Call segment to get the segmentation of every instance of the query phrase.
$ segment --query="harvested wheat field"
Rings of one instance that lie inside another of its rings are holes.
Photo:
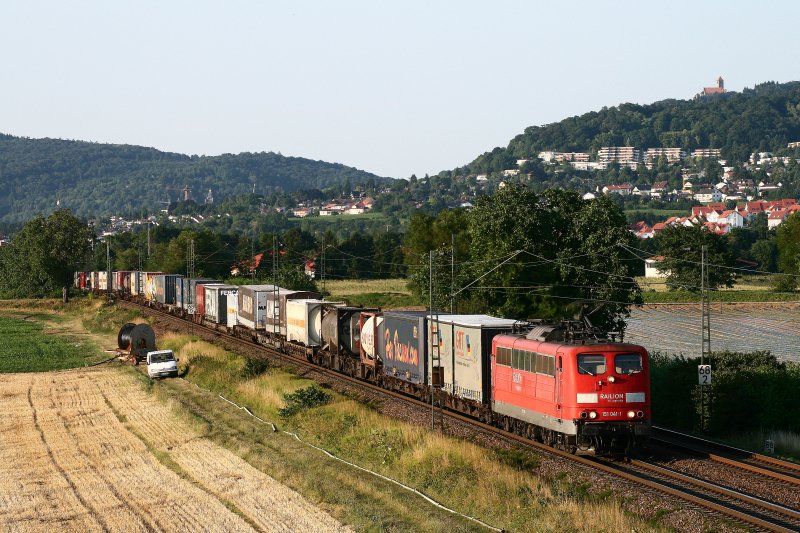
[[[349,530],[293,491],[206,438],[175,414],[169,405],[144,392],[134,375],[109,368],[33,374],[0,374],[0,531],[199,531],[345,531]]]

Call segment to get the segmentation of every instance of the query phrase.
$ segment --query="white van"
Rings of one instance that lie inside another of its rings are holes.
[[[149,378],[168,377],[178,377],[177,361],[172,350],[160,350],[153,351],[147,353],[148,374]]]

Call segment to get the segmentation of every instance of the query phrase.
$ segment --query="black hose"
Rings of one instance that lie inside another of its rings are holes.
[[[118,334],[118,345],[119,349],[126,350],[131,346],[131,331],[135,328],[136,324],[132,323],[127,323],[123,325]]]

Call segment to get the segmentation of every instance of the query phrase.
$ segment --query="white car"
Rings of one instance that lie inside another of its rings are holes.
[[[178,377],[177,361],[172,350],[159,350],[157,351],[152,351],[147,354],[148,375],[150,378],[171,377]]]

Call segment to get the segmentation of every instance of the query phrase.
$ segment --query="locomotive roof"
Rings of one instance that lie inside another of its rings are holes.
[[[583,347],[592,348],[604,346],[611,346],[617,349],[623,349],[627,347],[634,347],[639,348],[641,345],[618,341],[614,341],[605,338],[595,339],[591,338],[570,340],[559,339],[555,340],[545,340],[529,337],[524,333],[505,333],[501,336],[513,338],[515,341],[521,341],[534,344],[547,344],[566,347]]]
[[[496,328],[511,329],[518,323],[516,320],[501,318],[480,314],[442,314],[436,315],[428,314],[427,318],[432,321],[437,321],[441,323],[470,327],[481,328]]]

